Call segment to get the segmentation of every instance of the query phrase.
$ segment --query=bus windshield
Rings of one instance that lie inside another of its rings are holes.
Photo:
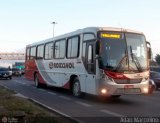
[[[144,35],[140,34],[128,33],[106,32],[102,32],[100,33],[101,45],[100,43],[101,48],[100,51],[101,49],[100,60],[99,58],[100,67],[107,70],[119,72],[142,72],[147,69],[147,52],[146,43]]]

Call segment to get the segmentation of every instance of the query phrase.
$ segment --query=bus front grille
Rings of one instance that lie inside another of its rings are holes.
[[[118,84],[130,84],[141,83],[142,79],[143,78],[139,79],[124,79],[126,80],[122,79],[114,79],[114,82]]]

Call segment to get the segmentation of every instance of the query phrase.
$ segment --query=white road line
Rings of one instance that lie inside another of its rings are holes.
[[[44,92],[47,90],[41,89],[37,89]]]
[[[82,105],[86,107],[91,107],[92,105],[78,101],[76,101],[76,103]]]
[[[27,84],[16,80],[12,80],[15,81],[17,83],[25,85],[27,85]]]
[[[18,93],[13,96],[15,96],[20,97],[25,99],[29,99],[29,98],[20,93]]]
[[[108,110],[100,110],[101,112],[112,115],[112,116],[121,117],[125,117],[122,115]]]
[[[59,96],[59,97],[64,99],[67,100],[71,100],[71,98],[64,96]]]
[[[30,87],[29,86],[31,85],[26,84],[26,86]]]
[[[56,93],[51,92],[47,92],[47,93],[52,95],[56,95]]]
[[[21,83],[19,84],[28,85],[25,83]]]

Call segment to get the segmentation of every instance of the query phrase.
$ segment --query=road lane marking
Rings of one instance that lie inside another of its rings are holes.
[[[27,84],[16,80],[12,80],[15,81],[17,83],[25,85],[27,85]]]
[[[19,93],[15,93],[17,94],[14,94],[14,96],[19,97],[26,99],[30,99],[28,97],[23,95],[24,94]]]
[[[37,89],[44,92],[47,90],[41,89]]]
[[[71,98],[64,96],[59,96],[59,97],[64,99],[67,100],[71,100]]]
[[[31,85],[26,84],[25,85],[29,87]]]
[[[78,101],[76,101],[76,103],[82,105],[86,107],[91,107],[92,105]]]
[[[47,93],[52,95],[56,95],[56,93],[51,92],[47,92]]]
[[[121,117],[125,117],[122,115],[108,110],[103,110],[105,109],[99,111],[101,111],[101,112],[112,115],[112,116]]]

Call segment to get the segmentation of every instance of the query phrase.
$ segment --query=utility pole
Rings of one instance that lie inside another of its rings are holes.
[[[54,36],[55,24],[57,24],[57,22],[53,22],[50,24],[53,24],[53,38]]]

